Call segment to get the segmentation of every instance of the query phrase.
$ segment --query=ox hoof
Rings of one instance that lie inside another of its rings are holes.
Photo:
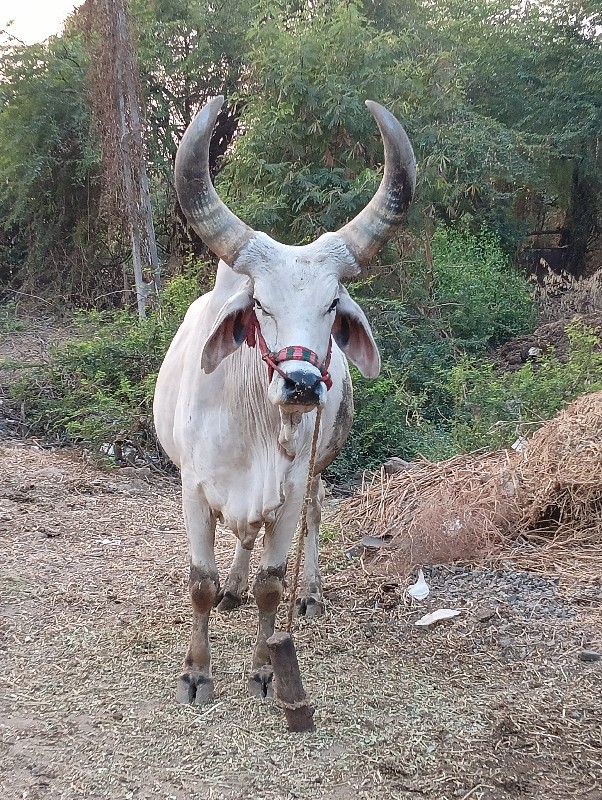
[[[214,699],[214,685],[212,679],[202,676],[194,677],[187,673],[183,673],[178,680],[176,695],[177,702],[184,704],[190,704],[203,705]]]
[[[243,602],[242,598],[238,596],[229,590],[225,590],[224,592],[220,592],[216,598],[217,602],[216,607],[219,612],[229,612],[240,606]]]
[[[273,670],[271,665],[266,665],[253,672],[248,679],[248,690],[251,695],[260,698],[273,698]]]
[[[314,618],[323,616],[325,609],[324,603],[319,599],[312,596],[302,597],[297,599],[296,604],[296,615],[308,618]]]

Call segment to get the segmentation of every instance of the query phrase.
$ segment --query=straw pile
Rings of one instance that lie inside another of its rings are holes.
[[[346,501],[342,510],[342,525],[356,535],[374,537],[384,545],[376,548],[373,564],[389,573],[405,573],[417,565],[461,561],[469,562],[511,558],[525,568],[537,562],[542,571],[558,571],[559,558],[565,557],[569,563],[590,567],[595,560],[602,581],[602,404],[602,391],[580,397],[535,433],[521,453],[511,450],[463,455],[438,463],[424,461],[411,464],[406,470],[390,475],[383,470],[355,496]]]
[[[534,434],[525,450],[520,468],[520,478],[523,489],[521,527],[526,531],[557,523],[558,527],[589,528],[593,527],[599,530],[602,519],[602,391],[582,396]]]

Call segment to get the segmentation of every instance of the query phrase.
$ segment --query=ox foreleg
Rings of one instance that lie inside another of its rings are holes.
[[[286,565],[259,567],[253,587],[253,592],[258,609],[258,633],[253,655],[252,669],[248,682],[249,691],[253,696],[264,697],[273,695],[272,687],[273,671],[267,641],[273,634],[277,609],[283,594],[284,578]]]
[[[319,535],[323,501],[325,496],[324,485],[319,475],[313,479],[307,513],[307,528],[304,546],[304,561],[303,586],[300,595],[296,601],[296,613],[301,616],[312,617],[321,616],[324,612],[324,606],[322,596],[322,584],[318,561],[319,553]]]
[[[271,696],[273,672],[267,640],[273,635],[277,610],[283,593],[287,559],[299,515],[302,500],[300,496],[289,498],[287,503],[282,507],[276,520],[265,524],[264,547],[252,591],[258,608],[258,632],[253,654],[252,669],[248,682],[249,692],[256,696]]]
[[[190,559],[189,591],[193,610],[193,622],[190,644],[184,660],[184,669],[178,681],[176,700],[181,703],[194,703],[200,705],[213,699],[214,686],[211,670],[211,661],[208,628],[210,613],[219,590],[219,579],[214,554],[215,519],[207,503],[196,488],[189,490],[183,480],[183,509],[189,545]]]

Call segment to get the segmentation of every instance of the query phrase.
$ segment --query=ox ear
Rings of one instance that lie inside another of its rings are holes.
[[[252,286],[246,285],[227,300],[219,311],[216,320],[203,348],[201,359],[201,368],[207,373],[213,372],[223,359],[235,352],[245,340],[253,314]]]
[[[359,370],[365,378],[376,378],[380,371],[380,356],[367,319],[360,307],[351,297],[344,287],[340,286],[339,302],[337,306],[336,316],[332,331],[333,337],[337,344],[349,359]]]

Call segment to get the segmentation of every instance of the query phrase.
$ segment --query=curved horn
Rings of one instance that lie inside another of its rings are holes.
[[[412,200],[416,183],[416,167],[415,158],[411,144],[402,126],[390,112],[377,103],[367,100],[366,105],[378,124],[384,145],[385,163],[384,174],[378,190],[370,202],[357,216],[337,232],[361,266],[366,264],[395,232]]]
[[[239,219],[220,199],[212,184],[209,171],[209,145],[216,120],[224,101],[224,96],[219,96],[206,104],[199,112],[189,125],[178,147],[175,163],[175,185],[181,207],[191,226],[210,249],[220,258],[233,268],[239,254],[246,244],[257,235],[255,231]]]

